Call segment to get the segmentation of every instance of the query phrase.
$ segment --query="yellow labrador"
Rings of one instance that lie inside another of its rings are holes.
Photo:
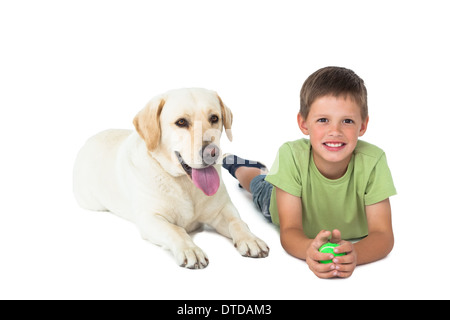
[[[212,226],[221,234],[232,239],[240,254],[244,256],[259,257],[267,257],[269,249],[265,243],[252,234],[232,203],[221,179],[220,152],[219,141],[224,127],[227,137],[231,140],[232,113],[215,92],[196,88],[173,90],[154,98],[133,118],[136,131],[122,130],[108,130],[91,137],[79,152],[74,167],[74,194],[80,206],[87,209],[109,211],[135,223],[140,231],[143,238],[172,251],[178,264],[188,268],[205,268],[209,262],[205,253],[195,245],[188,233],[205,224]]]

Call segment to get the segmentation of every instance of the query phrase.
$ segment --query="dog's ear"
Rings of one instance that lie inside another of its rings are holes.
[[[145,142],[149,151],[154,151],[158,146],[161,138],[160,115],[163,107],[165,103],[165,101],[161,95],[152,99],[135,117],[133,121],[136,130]]]
[[[229,141],[232,141],[232,133],[231,128],[233,120],[233,115],[231,111],[223,102],[218,94],[216,93],[218,99],[220,103],[222,115],[223,123],[227,137],[228,137]]]

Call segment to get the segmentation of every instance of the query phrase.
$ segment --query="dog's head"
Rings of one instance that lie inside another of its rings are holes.
[[[215,194],[221,183],[217,172],[213,165],[217,163],[220,157],[220,138],[224,127],[228,138],[232,140],[231,126],[232,122],[232,114],[230,110],[222,101],[218,94],[209,90],[196,88],[194,89],[182,89],[170,91],[151,100],[144,109],[137,114],[134,120],[135,128],[146,144],[148,150],[159,162],[163,168],[173,176],[189,175],[193,182],[198,187],[207,195]]]

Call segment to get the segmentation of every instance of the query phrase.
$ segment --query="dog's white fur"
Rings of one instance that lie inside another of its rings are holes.
[[[266,244],[251,233],[232,203],[221,179],[218,191],[212,196],[206,196],[193,182],[181,165],[175,153],[177,151],[187,165],[193,168],[200,168],[208,165],[203,162],[201,150],[206,144],[213,143],[218,146],[221,134],[224,126],[228,139],[232,139],[231,131],[232,113],[215,92],[198,88],[173,90],[154,98],[136,116],[134,120],[136,131],[122,130],[109,130],[99,133],[88,140],[77,156],[74,168],[74,194],[81,207],[92,210],[103,210],[112,212],[135,223],[140,231],[143,238],[172,251],[178,264],[190,268],[205,268],[209,262],[205,253],[195,245],[188,233],[205,224],[212,226],[221,234],[232,239],[240,254],[244,256],[259,257],[267,257],[269,249]],[[221,170],[220,164],[214,164],[220,178]],[[186,121],[179,123],[180,118]],[[184,123],[189,125],[179,127]]]

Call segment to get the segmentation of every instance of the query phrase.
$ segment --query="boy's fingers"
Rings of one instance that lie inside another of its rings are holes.
[[[328,260],[332,260],[335,256],[333,254],[329,253],[322,253],[317,250],[311,255],[312,260],[316,261],[316,262]],[[323,265],[322,263],[321,265]]]
[[[351,243],[346,241],[342,241],[340,245],[333,250],[337,253],[346,253],[348,254],[352,252],[353,251],[353,247]]]
[[[353,271],[353,270],[350,272],[340,272],[342,271],[336,272],[336,276],[340,278],[348,278],[352,275]]]
[[[320,278],[329,278],[333,276],[333,273],[337,273],[335,269],[336,265],[332,264],[322,264],[316,261],[315,261],[308,263],[310,270]]]
[[[339,242],[343,239],[341,239],[341,234],[339,230],[337,229],[335,229],[333,230],[331,235],[332,235],[330,242],[335,243],[341,243]]]
[[[355,262],[355,256],[351,254],[346,254],[348,255],[338,256],[333,258],[333,263],[342,264],[354,264]]]
[[[335,269],[339,271],[340,272],[353,272],[354,268],[355,269],[353,265],[349,264],[337,264],[336,266],[335,264]]]
[[[329,270],[331,271],[321,272],[315,272],[313,271],[316,276],[320,278],[325,279],[333,278],[339,276],[339,271],[335,270]]]
[[[330,235],[331,234],[330,231],[324,230],[323,230],[318,233],[313,242],[312,245],[316,250],[319,250],[320,247],[327,242]]]

